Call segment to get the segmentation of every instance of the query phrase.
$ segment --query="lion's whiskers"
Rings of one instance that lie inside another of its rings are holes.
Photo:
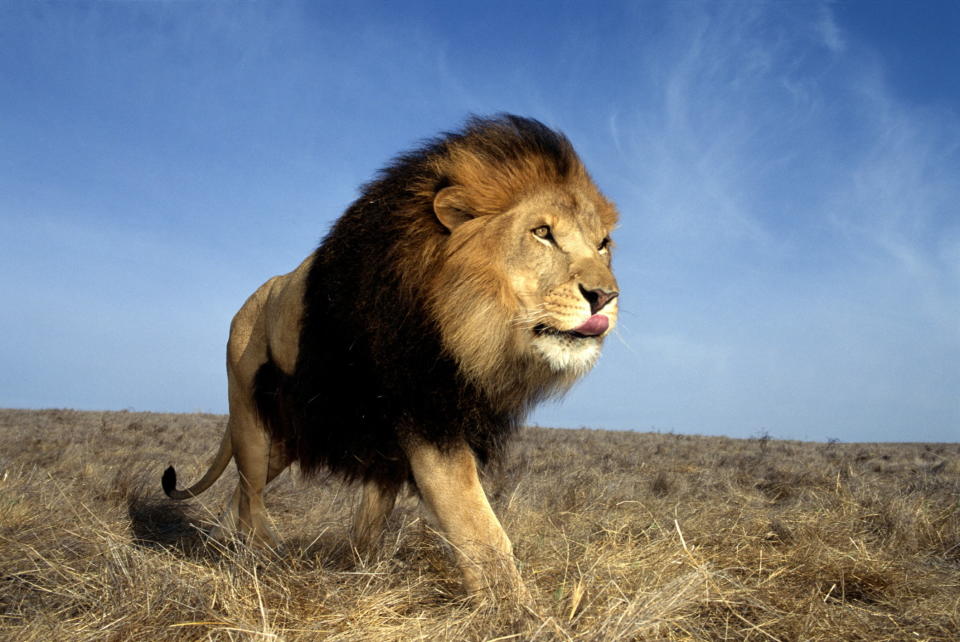
[[[534,309],[527,313],[514,318],[510,324],[513,327],[521,327],[529,329],[533,329],[537,324],[550,318],[550,314],[543,310]],[[536,306],[536,308],[541,308],[545,305],[541,303]]]

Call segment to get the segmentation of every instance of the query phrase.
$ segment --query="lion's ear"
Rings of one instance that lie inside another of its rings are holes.
[[[436,195],[433,202],[434,212],[438,219],[450,232],[463,223],[474,218],[465,202],[462,188],[454,185],[440,190]]]

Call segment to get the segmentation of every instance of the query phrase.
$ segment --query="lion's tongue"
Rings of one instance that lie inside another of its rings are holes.
[[[599,314],[595,314],[580,326],[574,329],[573,331],[580,334],[588,336],[595,336],[603,334],[609,328],[609,321],[606,315]]]

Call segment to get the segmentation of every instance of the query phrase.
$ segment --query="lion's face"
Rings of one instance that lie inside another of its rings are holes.
[[[451,226],[446,268],[454,278],[446,282],[447,310],[456,302],[457,325],[445,338],[468,370],[474,363],[486,369],[489,378],[494,355],[481,349],[500,351],[498,367],[502,367],[504,355],[543,365],[547,371],[570,383],[595,365],[603,341],[617,323],[618,285],[610,267],[611,229],[616,216],[610,205],[593,191],[579,191],[567,188],[546,188],[523,199],[499,215],[461,218]]]
[[[604,225],[592,201],[580,195],[548,190],[523,200],[504,217],[502,222],[508,226],[502,257],[511,286],[518,303],[516,322],[519,341],[527,341],[533,353],[548,364],[552,370],[579,376],[593,366],[599,355],[602,341],[613,329],[617,320],[619,290],[610,265],[611,230]]]

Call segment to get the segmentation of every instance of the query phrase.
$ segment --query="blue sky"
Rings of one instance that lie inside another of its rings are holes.
[[[514,112],[535,117],[568,133],[601,187],[621,208],[615,263],[622,289],[621,325],[597,368],[562,402],[542,406],[531,420],[544,425],[851,441],[955,441],[960,435],[960,73],[960,4],[953,2],[484,2],[480,3],[170,2],[8,2],[0,10],[0,406],[225,412],[224,346],[229,320],[248,294],[270,276],[290,270],[307,255],[364,182],[393,155],[442,130],[456,128],[468,113]]]

